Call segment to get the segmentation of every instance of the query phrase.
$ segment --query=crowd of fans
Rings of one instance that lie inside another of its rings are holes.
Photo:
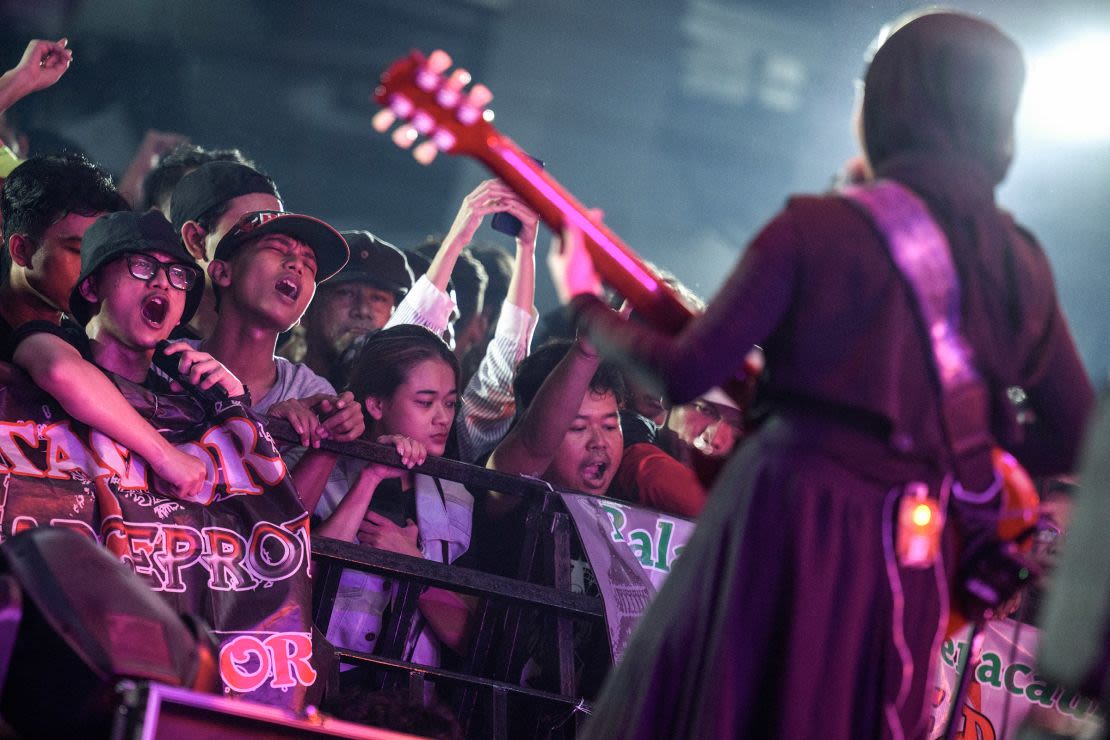
[[[112,380],[117,376],[164,394],[183,390],[150,370],[162,340],[185,382],[203,391],[218,387],[262,416],[289,422],[301,443],[284,454],[304,508],[315,515],[317,534],[445,563],[471,562],[483,555],[474,520],[503,523],[519,502],[410,471],[430,454],[542,479],[554,485],[619,498],[689,517],[696,517],[706,499],[707,481],[743,433],[740,408],[718,389],[672,410],[646,378],[627,378],[585,339],[545,328],[549,341],[532,351],[537,325],[559,327],[558,316],[541,322],[534,304],[538,216],[502,181],[483,181],[465,198],[445,235],[404,252],[368,230],[339,232],[317,217],[286,212],[278,185],[236,149],[205,149],[168,134],[146,143],[124,179],[139,187],[118,188],[106,170],[77,153],[36,154],[35,143],[6,128],[2,199],[4,249],[0,258],[0,361],[20,366],[74,418],[104,432],[146,459],[170,495],[195,501],[205,489],[205,465],[171,445],[129,405]],[[344,573],[327,637],[337,645],[371,652],[390,598],[390,584],[368,573]],[[419,598],[420,628],[413,631],[407,658],[436,666],[442,649],[465,653],[474,599],[428,588]],[[24,96],[58,82],[73,58],[64,41],[31,41],[20,63],[0,78],[0,112]],[[342,442],[362,438],[393,445],[407,468],[365,463],[320,449],[322,439]],[[472,240],[483,219],[506,211],[523,222],[512,252]],[[560,250],[553,245],[554,278],[559,279]]]

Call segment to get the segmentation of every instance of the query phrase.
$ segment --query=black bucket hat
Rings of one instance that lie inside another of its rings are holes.
[[[413,272],[404,253],[393,245],[364,230],[340,232],[350,248],[350,259],[343,269],[332,278],[331,284],[342,282],[364,282],[382,290],[391,292],[399,303],[412,287],[414,280]]]
[[[92,304],[80,294],[80,285],[101,266],[126,254],[160,252],[170,255],[178,262],[195,267],[198,271],[198,278],[188,292],[180,323],[187,323],[193,316],[200,302],[205,286],[204,276],[195,260],[183,246],[179,235],[161,213],[153,209],[142,214],[130,211],[122,211],[100,217],[85,231],[81,247],[81,272],[70,298],[71,315],[82,325],[86,325],[93,314]]]
[[[315,253],[317,265],[316,283],[321,283],[339,272],[348,261],[349,251],[347,243],[339,232],[321,220],[304,215],[281,211],[256,211],[244,215],[227,233],[216,246],[213,259],[227,260],[245,243],[266,234],[282,234],[293,237],[311,247]]]

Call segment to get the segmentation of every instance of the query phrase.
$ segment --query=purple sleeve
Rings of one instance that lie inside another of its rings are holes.
[[[1040,361],[1033,378],[1027,378],[1024,388],[1034,412],[1034,422],[1026,427],[1023,442],[1011,450],[1032,475],[1049,475],[1069,473],[1075,470],[1087,426],[1095,406],[1095,394],[1063,315],[1057,307],[1053,315],[1048,333],[1038,352]]]
[[[785,211],[767,225],[748,247],[745,253],[703,315],[696,317],[679,335],[671,337],[655,329],[623,321],[596,300],[577,300],[575,308],[599,345],[610,352],[634,362],[642,362],[660,375],[673,403],[684,403],[725,380],[739,370],[750,347],[765,340],[779,323],[791,303],[798,280],[798,254],[801,244],[796,221]]]

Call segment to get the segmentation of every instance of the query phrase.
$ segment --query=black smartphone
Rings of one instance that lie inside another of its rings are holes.
[[[508,212],[496,212],[493,217],[490,224],[493,229],[513,237],[518,236],[523,226],[520,220]],[[543,161],[535,157],[528,156],[541,168],[545,166]]]
[[[387,518],[400,527],[404,527],[410,517],[415,520],[415,508],[414,491],[403,491],[400,484],[397,480],[387,480],[380,483],[373,495],[369,509]]]

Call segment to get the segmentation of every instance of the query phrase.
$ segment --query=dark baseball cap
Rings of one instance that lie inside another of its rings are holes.
[[[144,212],[122,211],[100,217],[88,228],[83,237],[81,247],[81,272],[70,298],[71,315],[84,326],[93,314],[91,303],[80,294],[79,286],[101,266],[126,254],[161,252],[169,255],[179,262],[195,267],[198,271],[198,278],[188,292],[180,323],[184,324],[192,318],[201,300],[205,284],[200,268],[181,242],[179,234],[158,210]]]
[[[367,230],[341,232],[350,250],[350,259],[340,272],[332,278],[331,283],[356,281],[365,282],[377,288],[393,293],[397,301],[401,300],[412,287],[414,280],[413,272],[404,253],[393,245],[380,239]]]
[[[339,272],[348,261],[349,251],[347,243],[339,232],[321,220],[304,215],[280,211],[257,211],[244,215],[217,244],[214,254],[215,260],[229,260],[238,248],[248,242],[267,234],[282,234],[295,238],[312,248],[315,253],[317,265],[316,283],[323,282]]]
[[[183,177],[175,188],[171,199],[170,216],[173,226],[179,233],[186,222],[196,219],[213,208],[239,196],[257,193],[271,195],[281,201],[280,196],[272,179],[249,166],[237,162],[217,161],[204,164]]]

